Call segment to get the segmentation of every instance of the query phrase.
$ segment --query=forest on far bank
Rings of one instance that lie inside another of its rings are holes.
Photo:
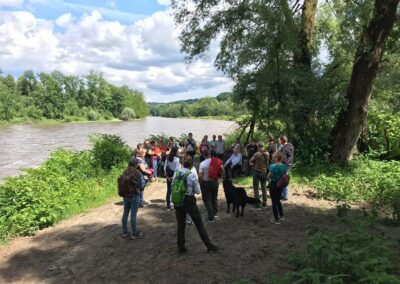
[[[231,117],[246,113],[235,108],[234,109],[233,95],[232,93],[226,92],[227,93],[222,93],[215,97],[208,96],[200,99],[191,99],[171,102],[169,103],[160,103],[152,102],[148,103],[149,112],[151,116],[156,116],[172,118],[187,117],[217,117],[234,119]]]
[[[30,70],[26,71],[16,79],[12,75],[3,76],[0,69],[0,122],[9,123],[16,122],[50,120],[65,121],[65,122],[87,120],[91,121],[116,119],[127,120],[146,117],[148,115],[148,111],[144,95],[137,90],[133,90],[126,86],[119,87],[109,83],[103,77],[101,73],[92,71],[87,75],[82,77],[66,75],[58,71],[47,73],[42,72],[37,74]]]

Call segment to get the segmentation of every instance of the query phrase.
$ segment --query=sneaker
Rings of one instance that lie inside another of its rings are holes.
[[[123,238],[127,238],[129,235],[129,233],[122,233],[121,236]]]
[[[139,207],[140,208],[144,208],[144,205],[143,204],[139,204],[138,208]]]
[[[142,204],[146,206],[152,203],[145,201],[144,200]]]
[[[281,218],[280,216],[280,221],[285,221],[286,219],[283,215]]]
[[[274,219],[270,219],[271,223],[278,225],[280,224],[279,220],[277,220],[273,218]]]
[[[212,245],[208,247],[207,250],[208,253],[214,253],[219,251],[219,248],[217,246],[213,245]]]
[[[210,223],[216,222],[214,221],[216,220],[207,218],[206,221]]]
[[[267,211],[268,207],[267,209],[267,206],[263,206],[262,209],[262,211]]]
[[[166,211],[171,211],[171,207],[166,207]]]
[[[192,223],[192,220],[186,220],[186,224],[191,225],[192,225],[193,221]]]
[[[218,218],[218,215],[214,215],[214,218]]]

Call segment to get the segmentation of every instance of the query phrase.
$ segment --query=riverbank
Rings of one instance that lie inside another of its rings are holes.
[[[0,121],[0,126],[21,125],[48,125],[67,124],[80,123],[113,122],[120,122],[124,121],[117,118],[106,119],[94,120],[88,120],[87,118],[71,117],[70,117],[62,120],[50,119],[38,119],[38,120],[27,118],[20,118],[14,119],[10,121]],[[130,121],[141,120],[146,118],[139,118],[141,119],[137,119],[129,120]]]

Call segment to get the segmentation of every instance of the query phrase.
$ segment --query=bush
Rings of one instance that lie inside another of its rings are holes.
[[[99,119],[99,116],[96,111],[92,110],[90,110],[87,114],[87,116],[88,120],[93,121],[95,121]]]
[[[126,121],[131,120],[136,118],[136,115],[134,110],[130,108],[126,107],[122,110],[122,111],[120,115],[120,119]]]
[[[99,172],[93,168],[90,159],[91,155],[90,151],[77,152],[63,149],[59,149],[51,153],[50,157],[40,168],[25,170],[27,174],[6,179],[5,183],[0,186],[0,240],[6,240],[14,236],[29,235],[40,229],[50,226],[60,220],[68,217],[73,214],[102,203],[115,193],[115,182],[117,177],[121,172],[123,168],[116,168],[109,172]]]
[[[119,137],[114,135],[100,134],[89,137],[93,146],[91,151],[93,167],[99,167],[104,170],[110,170],[115,166],[119,166],[123,164],[128,162],[131,154],[131,150],[127,144]]]
[[[309,238],[304,252],[291,254],[290,261],[294,271],[288,273],[283,277],[279,279],[274,277],[270,277],[270,282],[277,283],[386,283],[400,283],[399,276],[395,274],[398,268],[395,255],[393,255],[394,245],[388,242],[383,233],[376,229],[371,219],[367,218],[365,220],[347,225],[343,225],[337,233],[316,227],[312,228],[309,232]]]
[[[338,201],[350,201],[354,202],[361,201],[365,201],[384,210],[388,210],[395,220],[400,222],[400,162],[396,161],[377,161],[361,157],[358,158],[349,163],[349,165],[343,168],[326,164],[317,165],[313,167],[304,167],[296,171],[295,174],[302,176],[301,181],[308,183],[314,187],[319,195],[323,198]]]

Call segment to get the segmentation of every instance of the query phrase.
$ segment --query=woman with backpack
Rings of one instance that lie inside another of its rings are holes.
[[[125,179],[129,183],[125,190],[119,194],[123,196],[124,211],[121,222],[122,222],[122,228],[123,232],[121,236],[126,239],[129,236],[129,232],[127,224],[129,215],[130,213],[131,223],[131,230],[130,238],[133,240],[137,238],[142,236],[142,232],[137,229],[137,213],[139,206],[140,199],[141,181],[141,175],[138,169],[139,161],[134,157],[132,157],[129,162],[128,167],[124,172],[119,180],[119,191],[120,189],[120,184],[124,183],[120,179]]]
[[[170,199],[172,187],[172,179],[174,175],[174,173],[178,170],[180,165],[179,160],[177,156],[177,149],[176,147],[172,147],[167,157],[166,161],[164,165],[164,172],[166,173],[167,177],[167,183],[166,204],[166,209],[169,211],[171,208],[171,201]]]
[[[283,154],[280,152],[275,152],[274,157],[275,163],[271,167],[270,172],[268,175],[268,179],[270,179],[269,188],[270,197],[272,202],[272,206],[274,217],[271,222],[278,225],[280,222],[285,220],[281,201],[281,197],[283,188],[278,187],[278,182],[283,176],[287,174],[287,170],[286,166],[282,163],[283,159]]]

